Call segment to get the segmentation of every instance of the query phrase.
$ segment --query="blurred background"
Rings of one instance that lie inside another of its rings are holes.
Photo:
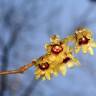
[[[57,34],[62,38],[63,38],[73,33],[76,28],[80,27],[80,26],[89,28],[93,32],[95,40],[96,38],[96,4],[95,0],[0,0],[0,70],[5,70],[18,69],[19,67],[24,65],[28,63],[31,63],[32,59],[37,58],[42,55],[43,55],[45,51],[43,46],[47,42],[49,42],[49,37],[53,34]],[[29,69],[29,70],[22,74],[2,76],[0,76],[0,96],[96,96],[96,49],[94,49],[95,56],[91,56],[88,54],[84,55],[81,51],[77,56],[81,63],[81,66],[68,70],[66,78],[60,75],[57,77],[52,78],[52,80],[48,81],[34,80],[34,67]]]

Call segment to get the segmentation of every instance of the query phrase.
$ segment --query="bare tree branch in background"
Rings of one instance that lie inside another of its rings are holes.
[[[89,0],[90,2],[95,3],[96,3],[96,0]]]
[[[19,35],[21,30],[23,26],[25,21],[20,24],[21,23],[17,23],[13,21],[12,22],[12,18],[15,18],[13,16],[15,12],[15,10],[16,9],[13,8],[9,9],[9,10],[5,15],[4,19],[4,23],[9,27],[10,27],[11,35],[9,42],[3,47],[3,51],[2,54],[3,52],[2,58],[2,62],[1,60],[2,64],[1,67],[1,71],[6,71],[8,67],[8,62],[9,62],[8,58],[11,50],[15,43],[18,37],[18,35]],[[1,79],[1,85],[0,96],[4,96],[4,93],[7,87],[7,76],[5,75],[3,76],[2,74]]]
[[[11,49],[15,42],[18,35],[18,32],[13,32],[13,33],[8,44],[4,46],[3,50],[2,63],[1,68],[2,72],[3,70],[7,70],[8,66],[8,57]],[[7,86],[7,76],[1,76],[1,85],[0,96],[4,96],[4,92]]]
[[[3,50],[2,63],[1,70],[4,71],[2,70],[7,70],[8,66],[8,58],[11,48],[13,47],[18,35],[19,30],[18,32],[14,31],[16,32],[13,32],[9,42],[8,44],[4,46]],[[4,92],[7,86],[7,76],[1,76],[1,85],[0,96],[4,96]]]
[[[2,39],[0,37],[0,47],[4,46],[4,43]]]
[[[3,17],[4,18],[4,22],[5,26],[8,26],[6,27],[10,28],[10,33],[12,33],[9,41],[3,48],[3,53],[2,51],[3,54],[2,59],[1,63],[2,61],[1,70],[1,71],[5,71],[9,72],[7,71],[8,65],[9,60],[8,60],[10,53],[11,49],[13,48],[15,44],[19,34],[20,34],[21,29],[23,28],[26,23],[27,21],[28,23],[28,18],[24,17],[26,18],[22,17],[23,18],[25,19],[21,22],[18,21],[18,17],[15,23],[14,20],[11,20],[14,18],[15,10],[14,8],[10,8]],[[1,83],[0,87],[1,85],[0,92],[0,96],[4,96],[4,94],[7,88],[7,75],[2,75],[1,78]],[[30,85],[25,89],[24,93],[25,95],[24,96],[27,94],[31,94],[40,80],[35,80],[33,79]],[[15,70],[12,71],[19,73],[18,72],[22,71],[22,70],[19,69],[19,71],[17,70],[13,71]],[[25,67],[27,66],[24,66],[25,69],[27,69]],[[23,15],[26,16],[26,14]],[[25,71],[24,69],[23,72],[24,71]],[[15,18],[16,20],[16,17]]]
[[[2,63],[1,67],[1,71],[7,71],[8,65],[9,60],[8,60],[10,53],[11,50],[14,46],[18,37],[18,35],[19,35],[22,28],[26,22],[27,19],[29,19],[25,17],[23,21],[24,22],[18,23],[18,18],[15,23],[13,19],[13,17],[15,20],[16,18],[16,17],[14,18],[14,17],[15,11],[14,7],[12,6],[5,14],[3,17],[4,22],[5,26],[9,28],[10,30],[10,32],[11,36],[9,41],[3,48],[3,53],[2,51],[3,54],[1,63]],[[4,94],[7,88],[7,75],[2,75],[1,78],[1,83],[0,88],[1,86],[0,91],[0,96],[4,96]],[[27,94],[31,94],[40,80],[35,80],[33,79],[30,85],[28,85],[30,86],[26,88],[24,92],[25,96]],[[33,10],[34,12],[33,13],[35,12],[34,9],[36,7],[35,4]],[[33,15],[35,14],[30,14],[34,16],[32,17],[36,17]],[[26,16],[26,14],[23,15]],[[17,72],[16,69],[15,72]]]

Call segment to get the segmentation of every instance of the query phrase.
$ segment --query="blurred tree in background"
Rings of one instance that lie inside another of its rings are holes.
[[[90,0],[90,1],[95,3],[96,1],[96,0]]]
[[[50,35],[54,34],[58,34],[62,38],[63,38],[68,35],[73,33],[75,29],[81,26],[90,28],[94,33],[94,38],[96,38],[96,33],[95,35],[96,27],[96,21],[95,23],[96,15],[96,9],[95,4],[94,4],[87,0],[34,0],[0,0],[0,70],[8,70],[15,69],[19,68],[19,67],[31,62],[33,58],[37,58],[43,54],[44,54],[44,50],[43,46],[47,41],[48,43]],[[96,55],[92,57],[88,55],[88,54],[84,56],[80,53],[77,58],[79,58],[81,63],[81,67],[79,68],[75,68],[71,70],[69,70],[67,76],[62,78],[60,74],[57,78],[53,78],[52,80],[48,81],[34,80],[34,68],[29,69],[29,70],[22,74],[14,75],[8,75],[0,76],[0,96],[65,96],[63,95],[70,96],[96,96],[96,67],[95,60]],[[95,52],[96,53],[96,49]]]

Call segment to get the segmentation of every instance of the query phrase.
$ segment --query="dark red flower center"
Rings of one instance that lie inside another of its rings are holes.
[[[39,64],[39,68],[44,71],[45,69],[46,71],[49,67],[49,65],[46,61],[46,63]]]
[[[89,40],[89,39],[84,36],[84,37],[79,39],[79,45],[81,45],[88,44]]]
[[[52,45],[52,47],[51,51],[55,54],[59,54],[63,49],[61,45],[55,44],[56,45]]]
[[[72,59],[69,57],[65,57],[67,58],[63,59],[63,63],[66,63]]]

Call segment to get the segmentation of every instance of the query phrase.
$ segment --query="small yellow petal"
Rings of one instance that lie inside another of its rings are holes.
[[[57,35],[53,35],[50,37],[50,41],[54,43],[57,43],[59,40],[59,36]]]
[[[48,49],[49,45],[47,42],[44,46],[45,49]]]
[[[77,54],[80,50],[80,46],[76,46],[78,47],[75,47],[75,53]]]
[[[35,78],[36,80],[40,78],[40,75],[36,75]]]
[[[41,72],[39,69],[37,70],[35,70],[34,74],[40,74]]]
[[[90,45],[93,45],[91,46],[96,48],[96,42],[94,42]]]
[[[43,75],[42,80],[46,80],[45,75],[44,77]]]
[[[53,73],[54,75],[55,76],[57,77],[58,75],[58,73],[55,69]]]
[[[68,53],[68,57],[73,58],[74,58],[72,54],[73,53]]]
[[[67,67],[70,68],[74,67],[73,61],[72,63],[71,61],[67,63]]]
[[[51,73],[46,71],[45,75],[46,79],[50,80],[51,79],[50,74]]]
[[[60,69],[60,71],[64,77],[66,75],[67,69],[65,66],[61,66]]]
[[[78,59],[76,58],[74,58],[72,59],[75,64],[75,65],[80,66],[80,63]]]
[[[92,48],[90,46],[88,49],[90,54],[93,55],[94,55],[94,52]]]
[[[83,53],[87,53],[88,50],[88,46],[84,45],[83,44],[82,49]]]
[[[47,42],[44,46],[45,49],[49,54],[51,50],[51,47]]]

